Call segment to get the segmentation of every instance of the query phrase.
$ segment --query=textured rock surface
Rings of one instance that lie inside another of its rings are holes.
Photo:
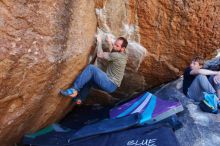
[[[126,36],[129,40],[129,60],[122,86],[115,95],[128,95],[132,92],[155,86],[178,77],[195,52],[199,52],[207,58],[211,57],[214,50],[220,47],[219,41],[220,37],[219,17],[220,13],[220,0],[195,1],[179,1],[170,0],[166,1],[156,0],[55,0],[41,1],[13,0],[9,1],[5,0],[0,0],[0,82],[1,86],[0,91],[0,139],[1,145],[5,144],[10,145],[19,140],[22,135],[28,131],[33,131],[63,117],[70,105],[70,99],[64,99],[57,95],[59,89],[67,87],[86,64],[89,53],[93,44],[94,36],[97,26],[103,34],[110,33],[116,36]],[[146,51],[148,52],[146,57],[143,57]]]
[[[209,58],[216,49],[220,47],[220,28],[219,24],[220,20],[219,13],[220,15],[220,1],[216,0],[206,1],[181,0],[176,1],[172,0],[165,1],[157,0],[149,0],[145,1],[139,0],[138,3],[138,8],[137,12],[141,38],[141,44],[148,49],[149,55],[144,61],[140,70],[145,77],[145,80],[147,84],[147,87],[157,85],[161,82],[167,81],[175,78],[182,73],[183,68],[188,64],[190,60],[194,55],[199,54],[207,58]],[[155,80],[156,77],[159,80]]]
[[[187,1],[183,0],[178,1],[172,0],[165,1],[157,0],[134,0],[124,1],[112,0],[104,1],[99,0],[99,7],[102,7],[102,17],[99,18],[99,27],[104,31],[112,33],[116,36],[121,35],[127,36],[130,40],[134,40],[147,49],[148,53],[136,74],[143,77],[144,88],[149,88],[171,80],[177,78],[185,67],[190,61],[192,57],[198,54],[208,58],[212,57],[215,52],[220,46],[220,26],[219,28],[220,20],[220,1],[216,0],[208,1],[196,1],[191,0]]]
[[[95,5],[93,1],[82,0],[72,1],[60,0],[38,1],[25,1],[27,0],[11,1],[0,1],[0,63],[0,82],[1,86],[0,91],[0,141],[1,145],[11,145],[20,139],[24,132],[38,129],[58,119],[66,113],[70,99],[64,99],[57,95],[60,88],[66,87],[86,64],[88,54],[93,43],[93,37],[96,30],[96,26]]]

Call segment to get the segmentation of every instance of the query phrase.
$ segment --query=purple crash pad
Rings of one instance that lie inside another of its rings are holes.
[[[159,98],[152,94],[148,92],[146,92],[141,95],[140,95],[129,101],[128,102],[121,105],[110,110],[110,118],[118,118],[123,116],[127,116],[131,114],[138,113],[145,116],[149,117],[151,118],[147,119],[146,123],[155,123],[162,120],[179,112],[183,110],[182,104],[178,101],[174,101],[164,100]]]

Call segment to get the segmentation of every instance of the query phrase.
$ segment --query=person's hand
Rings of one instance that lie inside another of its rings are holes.
[[[109,51],[111,52],[113,48],[112,39],[110,35],[107,35],[106,40],[109,46]]]
[[[106,40],[109,45],[112,45],[112,39],[110,35],[107,35]]]
[[[214,76],[213,79],[215,83],[216,84],[220,84],[220,74],[218,74]]]
[[[96,38],[98,43],[101,43],[102,41],[102,39],[100,35],[97,35]]]

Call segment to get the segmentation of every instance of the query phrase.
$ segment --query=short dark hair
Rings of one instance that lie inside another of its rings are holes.
[[[123,37],[120,37],[116,39],[120,40],[124,41],[123,42],[121,46],[121,47],[126,48],[128,44],[128,43],[127,39]]]
[[[195,61],[199,63],[199,65],[203,66],[204,65],[204,61],[203,57],[199,56],[195,56],[197,57],[194,57],[192,61]]]

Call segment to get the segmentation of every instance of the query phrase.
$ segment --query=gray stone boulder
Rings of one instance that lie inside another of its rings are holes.
[[[186,97],[182,92],[182,82],[183,78],[181,78],[165,85],[164,85],[153,94],[157,95],[159,97],[166,99],[174,99],[178,100],[182,103],[184,107],[184,111],[178,114],[179,120],[183,123],[183,127],[176,131],[175,132],[176,135],[179,142],[181,146],[219,146],[220,144],[220,114],[216,114],[206,113],[200,110],[197,103]]]

